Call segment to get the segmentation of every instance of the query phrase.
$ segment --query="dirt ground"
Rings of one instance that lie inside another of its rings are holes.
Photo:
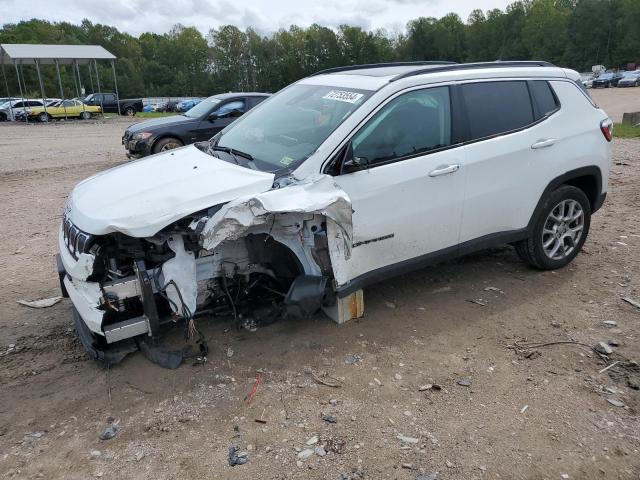
[[[339,326],[320,314],[308,321],[283,321],[253,332],[235,330],[228,321],[201,322],[211,349],[207,364],[164,370],[136,353],[108,371],[86,357],[71,324],[71,303],[66,299],[49,309],[30,309],[15,302],[50,297],[60,294],[54,263],[57,230],[64,201],[75,182],[126,160],[119,140],[127,121],[115,121],[27,126],[0,124],[0,201],[3,211],[0,233],[0,478],[25,479],[149,478],[256,479],[640,479],[640,367],[631,360],[640,361],[640,310],[623,301],[622,297],[640,298],[640,140],[615,140],[609,195],[604,208],[595,215],[585,249],[567,269],[544,273],[524,267],[511,247],[496,248],[384,282],[365,290],[365,318]],[[573,341],[591,345],[600,341],[618,343],[608,360],[579,345],[564,343],[524,350],[514,349],[516,343]],[[248,453],[248,463],[232,467],[227,463],[230,445]],[[597,91],[598,103],[625,104],[615,94],[639,89]],[[117,425],[118,435],[105,442],[98,437],[111,424]],[[182,343],[179,330],[167,334],[168,342]],[[261,380],[249,402],[257,374]],[[319,384],[314,376],[339,387]]]

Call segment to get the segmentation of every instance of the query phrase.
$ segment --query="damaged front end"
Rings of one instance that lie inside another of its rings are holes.
[[[207,345],[197,325],[200,317],[232,317],[239,327],[251,328],[285,317],[304,317],[333,302],[333,287],[340,283],[340,267],[349,257],[352,238],[351,205],[348,197],[329,176],[319,175],[301,182],[289,180],[266,192],[242,197],[186,216],[165,226],[151,236],[137,237],[123,233],[121,228],[113,226],[107,234],[95,235],[83,231],[74,224],[73,203],[66,211],[59,235],[60,251],[58,265],[63,291],[73,302],[77,330],[86,349],[96,358],[107,364],[118,363],[127,353],[139,349],[155,362],[173,369],[179,365],[186,352],[160,352],[156,347],[162,326],[170,322],[184,323],[185,336],[200,345],[198,355],[206,355]]]

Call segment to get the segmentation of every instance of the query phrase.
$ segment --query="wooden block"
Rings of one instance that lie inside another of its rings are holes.
[[[352,319],[361,318],[364,314],[364,299],[362,290],[359,290],[345,297],[337,299],[335,305],[330,307],[323,307],[324,313],[337,323],[342,324]]]

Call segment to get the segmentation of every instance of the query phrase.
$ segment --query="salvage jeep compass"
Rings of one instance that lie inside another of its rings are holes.
[[[301,80],[269,98],[208,141],[168,151],[100,173],[78,184],[68,198],[59,235],[58,268],[64,293],[73,301],[76,328],[85,347],[95,358],[111,364],[138,348],[160,363],[175,367],[181,360],[156,351],[158,334],[166,322],[184,323],[186,335],[199,341],[202,352],[207,348],[197,326],[198,317],[221,315],[248,327],[286,316],[307,316],[322,308],[340,322],[354,313],[341,303],[367,284],[447,258],[502,243],[511,243],[526,262],[541,270],[564,267],[578,254],[588,235],[591,214],[602,206],[607,190],[612,122],[581,88],[578,73],[543,62],[501,62],[461,64],[423,62],[356,66],[327,70]]]

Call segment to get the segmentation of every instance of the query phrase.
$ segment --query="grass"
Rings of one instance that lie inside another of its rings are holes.
[[[640,138],[640,127],[635,127],[628,125],[624,125],[620,123],[614,123],[613,133],[614,137],[619,138]]]
[[[153,118],[169,116],[173,115],[177,115],[177,113],[173,112],[137,112],[135,117],[146,118]]]

